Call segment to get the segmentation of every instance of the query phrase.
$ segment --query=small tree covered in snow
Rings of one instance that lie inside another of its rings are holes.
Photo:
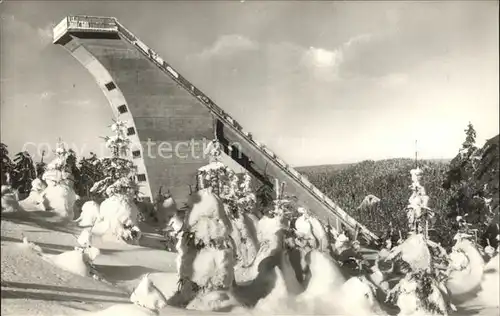
[[[229,219],[231,225],[229,229],[238,266],[244,266],[249,264],[255,257],[258,247],[258,241],[255,232],[255,227],[250,227],[254,220],[249,216],[253,215],[256,204],[256,197],[251,187],[251,176],[246,173],[240,177],[232,170],[226,166],[220,161],[221,155],[221,150],[220,145],[217,140],[214,140],[209,147],[210,163],[199,169],[198,180],[199,178],[199,187],[203,189],[210,187],[214,194],[218,195],[223,205],[224,210]]]
[[[96,194],[109,197],[115,194],[124,194],[135,198],[138,192],[138,186],[135,180],[136,170],[136,166],[127,157],[129,150],[130,141],[126,135],[126,122],[120,121],[116,121],[111,125],[111,129],[116,135],[103,137],[106,142],[106,146],[112,153],[112,157],[102,159],[99,167],[104,176],[104,178],[94,183],[89,192]],[[92,166],[95,161],[88,161]]]
[[[406,211],[410,233],[408,238],[399,245],[391,250],[385,260],[392,260],[399,264],[406,275],[389,293],[387,299],[395,301],[401,310],[400,315],[409,315],[415,312],[433,315],[447,315],[451,305],[445,299],[446,290],[443,284],[447,276],[446,272],[448,261],[446,251],[440,245],[428,240],[428,222],[434,214],[428,207],[428,198],[423,187],[420,183],[422,170],[417,168],[410,171],[413,185],[409,186],[413,191]]]
[[[74,214],[74,206],[79,197],[74,190],[74,183],[75,179],[72,172],[76,158],[74,152],[66,149],[63,143],[59,140],[55,152],[55,158],[47,164],[46,168],[42,176],[42,180],[46,182],[47,186],[41,193],[45,210],[46,209],[52,209],[60,215],[73,220]]]
[[[197,177],[199,191],[192,193],[189,200],[189,209],[176,246],[178,252],[177,263],[179,278],[179,288],[175,295],[169,299],[169,304],[177,306],[186,306],[196,297],[199,302],[204,300],[205,294],[216,291],[229,289],[234,281],[235,250],[233,241],[231,237],[232,225],[231,220],[232,212],[222,200],[233,201],[237,195],[235,188],[237,180],[232,175],[232,171],[219,161],[220,157],[220,148],[218,142],[214,141],[209,149],[211,160],[209,164],[199,169]]]
[[[102,235],[108,236],[116,238],[120,241],[139,241],[141,234],[138,224],[140,214],[137,206],[134,202],[138,194],[138,186],[135,178],[136,172],[136,168],[131,161],[127,158],[130,142],[126,135],[126,122],[119,121],[115,121],[111,128],[115,135],[110,137],[105,137],[107,147],[112,153],[111,157],[103,159],[98,163],[99,167],[99,172],[102,172],[104,178],[94,183],[90,191],[91,194],[106,197],[100,206],[100,219],[94,224],[93,231],[101,231]],[[88,169],[93,169],[93,162],[89,162]]]
[[[428,206],[429,198],[426,193],[425,189],[420,183],[422,171],[419,167],[410,171],[412,182],[410,186],[412,193],[409,200],[409,204],[406,209],[407,213],[407,218],[410,231],[422,234],[427,238],[428,236],[428,229],[429,221],[434,218],[434,213]]]
[[[56,145],[56,148],[54,152],[55,158],[46,165],[42,177],[43,180],[47,182],[47,184],[58,184],[62,182],[66,183],[73,188],[75,183],[75,178],[74,174],[76,165],[76,155],[74,151],[65,147],[64,143],[60,140]],[[77,174],[80,172],[76,172]]]

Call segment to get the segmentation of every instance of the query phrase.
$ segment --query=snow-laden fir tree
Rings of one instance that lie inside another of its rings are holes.
[[[47,210],[53,210],[60,215],[69,219],[73,219],[75,202],[80,198],[74,190],[74,183],[75,179],[72,173],[70,160],[75,157],[74,151],[67,149],[61,139],[57,144],[55,151],[55,158],[47,164],[44,172],[42,176],[42,183],[37,178],[33,182],[33,193],[40,194],[43,201],[43,208]]]
[[[124,241],[139,240],[141,233],[137,225],[139,220],[139,211],[134,201],[138,194],[138,185],[136,181],[136,167],[128,157],[130,142],[126,135],[127,123],[123,121],[116,121],[111,126],[111,130],[116,134],[112,136],[104,138],[106,142],[106,146],[112,153],[111,157],[102,159],[102,170],[104,174],[104,178],[93,185],[89,192],[105,196],[107,198],[100,204],[100,217],[92,229],[94,233],[113,237]]]
[[[258,248],[258,240],[256,234],[256,224],[258,219],[255,215],[256,201],[256,197],[251,187],[251,177],[248,173],[244,173],[240,178],[234,171],[221,162],[222,153],[220,143],[215,139],[207,148],[210,160],[209,164],[203,167],[198,170],[198,187],[202,189],[211,187],[214,193],[218,195],[223,204],[225,212],[231,223],[231,236],[237,263],[237,269],[249,265],[255,258]]]
[[[188,203],[189,209],[185,217],[176,248],[178,253],[177,260],[177,266],[179,281],[178,291],[169,300],[169,305],[182,306],[198,309],[207,307],[193,306],[188,304],[203,304],[204,299],[212,297],[222,291],[227,291],[232,287],[234,280],[235,252],[233,239],[231,237],[232,225],[229,215],[224,206],[223,200],[221,196],[230,171],[220,160],[220,145],[214,140],[210,149],[210,163],[198,170],[198,183],[199,191],[194,192],[190,195]]]
[[[235,252],[236,260],[236,269],[249,265],[254,259],[258,250],[258,241],[256,233],[256,224],[258,220],[254,215],[254,211],[256,203],[256,199],[251,187],[251,178],[249,174],[245,173],[242,180],[233,170],[230,170],[222,186],[221,198],[224,205],[224,209],[230,220],[231,224],[231,235]]]
[[[412,182],[410,187],[412,192],[406,212],[410,231],[407,239],[391,250],[385,260],[391,260],[398,264],[406,275],[388,294],[387,300],[395,301],[400,310],[400,315],[448,315],[448,310],[453,307],[447,300],[448,295],[444,283],[447,277],[446,269],[448,262],[446,251],[438,244],[428,239],[428,228],[429,220],[433,218],[433,214],[428,205],[429,199],[421,182],[422,170],[418,167],[410,171]]]
[[[116,121],[111,125],[111,129],[116,135],[103,137],[106,143],[106,147],[111,151],[111,157],[102,159],[101,164],[102,171],[104,172],[104,178],[94,184],[90,191],[93,193],[101,194],[109,197],[115,194],[120,194],[132,197],[135,197],[138,191],[138,186],[135,180],[136,172],[136,167],[128,157],[130,149],[130,141],[126,134],[128,124],[124,121]]]

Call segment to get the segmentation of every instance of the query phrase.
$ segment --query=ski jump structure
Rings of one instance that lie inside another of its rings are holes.
[[[256,140],[232,117],[179,73],[175,68],[162,58],[113,17],[67,16],[53,30],[53,43],[62,46],[90,72],[107,99],[116,118],[128,122],[127,134],[134,149],[130,154],[138,168],[137,178],[142,195],[151,200],[161,186],[168,188],[176,200],[181,200],[189,194],[189,185],[193,184],[198,168],[208,163],[203,146],[196,146],[207,140],[217,139],[226,154],[250,173],[253,178],[274,189],[276,179],[286,183],[286,193],[295,196],[320,220],[331,225],[339,231],[343,228],[358,236],[363,243],[371,244],[379,238],[351,217],[302,175],[282,160],[266,146]],[[163,158],[148,154],[144,148],[149,144],[167,143],[169,148],[162,148]]]

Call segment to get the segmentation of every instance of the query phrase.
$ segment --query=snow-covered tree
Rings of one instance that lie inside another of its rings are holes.
[[[409,203],[406,209],[409,228],[409,230],[418,234],[424,234],[426,239],[428,236],[429,221],[434,218],[434,213],[428,206],[429,198],[426,193],[425,188],[420,184],[422,173],[422,171],[419,167],[410,171],[412,182],[410,189],[412,190],[412,194],[409,199]]]
[[[169,304],[179,306],[186,306],[196,298],[197,302],[204,299],[205,294],[222,290],[228,290],[234,283],[235,249],[234,243],[231,237],[232,226],[230,216],[234,216],[231,209],[223,201],[233,201],[236,195],[234,191],[236,181],[232,171],[220,161],[220,145],[217,141],[213,141],[208,148],[210,160],[209,164],[200,168],[197,175],[197,186],[199,190],[190,195],[188,203],[188,210],[182,225],[178,230],[178,241],[176,247],[178,253],[177,266],[179,281],[179,289],[169,300]]]
[[[43,201],[43,209],[49,210],[53,210],[61,216],[72,220],[74,216],[74,206],[79,197],[74,190],[74,183],[75,179],[72,173],[72,164],[74,164],[75,156],[74,152],[66,149],[63,143],[60,140],[57,144],[55,152],[55,158],[47,164],[46,168],[42,176],[42,183],[37,185],[40,189],[46,186],[43,190],[43,192],[35,192],[40,194]]]
[[[125,121],[116,121],[111,125],[111,129],[116,135],[103,137],[106,142],[106,146],[112,153],[111,157],[102,159],[100,163],[100,168],[105,177],[101,180],[95,182],[89,192],[109,197],[115,194],[123,194],[135,198],[138,192],[138,186],[135,177],[137,168],[128,157],[130,142],[126,134],[127,126]]]
[[[109,137],[105,137],[106,145],[111,152],[113,156],[101,160],[99,167],[103,174],[104,178],[94,183],[90,191],[90,193],[106,197],[100,206],[100,217],[92,229],[92,231],[101,235],[112,237],[121,241],[138,241],[141,236],[141,232],[137,225],[139,220],[139,209],[135,203],[138,193],[138,185],[135,178],[136,172],[136,168],[131,160],[128,159],[128,155],[130,142],[126,135],[126,122],[120,121],[115,121],[110,128],[116,135]]]
[[[53,160],[48,163],[45,168],[42,178],[49,186],[64,183],[70,187],[74,188],[75,178],[73,174],[73,168],[76,157],[74,151],[65,147],[64,143],[60,140],[56,145],[56,148],[54,152],[55,156]]]
[[[407,209],[406,208],[409,230],[410,230],[408,238],[392,249],[386,259],[395,262],[406,275],[389,293],[387,300],[395,302],[400,309],[400,315],[410,315],[414,313],[433,315],[448,315],[448,311],[452,306],[447,299],[447,291],[444,285],[447,275],[448,256],[445,250],[438,244],[428,239],[428,223],[433,217],[433,213],[428,206],[429,197],[425,194],[425,189],[420,182],[422,173],[421,169],[417,168],[410,171],[412,181],[411,188],[412,192]]]

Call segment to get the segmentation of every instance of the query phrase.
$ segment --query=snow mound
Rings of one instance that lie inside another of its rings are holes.
[[[74,206],[79,197],[72,188],[68,185],[64,183],[60,183],[58,184],[50,185],[43,191],[42,195],[44,198],[44,206],[46,210],[52,210],[60,216],[68,219],[72,220],[74,216]]]
[[[94,201],[88,201],[83,204],[83,205],[81,209],[82,210],[80,216],[74,221],[81,227],[92,227],[96,221],[100,218],[100,207],[98,203]]]
[[[375,297],[375,288],[365,277],[352,277],[343,284],[340,289],[341,293],[339,302],[345,315],[361,316],[364,315],[383,315],[382,310],[378,302]]]
[[[131,220],[133,224],[137,224],[139,215],[139,211],[138,209],[130,197],[120,194],[115,194],[103,201],[100,206],[99,210],[101,219],[110,221],[112,223],[112,227],[119,224],[125,224],[127,220]]]
[[[42,248],[33,243],[28,241],[29,240],[24,236],[22,245],[33,251],[39,255],[45,260],[50,262],[62,269],[69,272],[82,276],[90,276],[89,258],[85,256],[83,249],[79,248],[71,251],[67,251],[57,255],[47,254],[43,253]]]
[[[140,282],[133,292],[130,297],[131,302],[141,307],[143,307],[153,311],[157,311],[161,309],[167,305],[167,300],[164,296],[153,283],[149,278],[149,274],[146,274],[141,280]]]
[[[403,243],[392,249],[390,253],[386,258],[386,260],[392,260],[398,257],[402,260],[409,264],[412,271],[417,271],[426,270],[430,269],[431,265],[431,254],[427,245],[427,242],[422,234],[411,234]]]
[[[203,189],[191,195],[189,201],[191,208],[187,217],[188,230],[193,233],[194,233],[196,241],[200,241],[209,246],[212,242],[223,243],[230,240],[230,231],[231,223],[224,210],[223,204],[219,198],[208,189]]]
[[[197,254],[192,263],[192,273],[190,279],[200,286],[210,289],[223,289],[228,288],[231,286],[234,279],[234,272],[233,268],[234,264],[233,249],[217,249],[208,247],[200,250]]]
[[[305,213],[299,216],[295,222],[295,231],[297,236],[305,241],[309,247],[323,251],[328,251],[329,243],[327,232],[321,223],[318,219]]]
[[[201,242],[205,245],[209,245],[214,242],[219,243],[223,243],[230,238],[229,231],[228,227],[223,223],[223,221],[206,216],[203,216],[191,221],[190,222],[190,230],[194,235],[197,242]]]
[[[235,308],[241,308],[242,306],[232,294],[228,291],[212,291],[208,292],[201,292],[187,305],[186,309],[190,310],[205,311],[211,311],[226,312],[231,311]]]
[[[86,247],[91,245],[92,241],[92,234],[90,230],[91,229],[84,229],[81,233],[77,239],[77,243],[82,247]]]
[[[20,202],[21,206],[25,208],[30,208],[30,206],[35,206],[35,207],[40,209],[45,210],[45,197],[43,196],[43,192],[47,187],[46,183],[42,180],[38,178],[37,178],[32,181],[31,185],[32,187],[28,197],[21,201]]]
[[[257,228],[258,222],[252,217],[245,213],[241,213],[238,217],[231,220],[232,227],[231,236],[234,242],[234,247],[237,259],[237,264],[236,269],[250,265],[256,257],[259,247],[259,243],[257,235]]]
[[[463,295],[477,289],[480,285],[483,275],[484,265],[484,261],[480,253],[471,241],[465,239],[461,239],[454,246],[450,255],[450,266],[452,269],[446,282],[446,286],[453,296]]]
[[[23,236],[21,245],[20,246],[33,252],[40,256],[43,259],[66,271],[85,277],[89,276],[93,276],[91,269],[92,262],[101,254],[99,249],[88,244],[83,247],[77,247],[73,250],[64,252],[56,255],[44,253],[42,248],[34,243],[29,241],[27,237]]]
[[[499,256],[498,252],[495,256],[488,261],[484,268],[484,272],[487,273],[492,273],[497,272],[497,274],[500,268]]]
[[[129,196],[122,194],[115,194],[102,202],[99,209],[100,216],[92,228],[92,232],[97,235],[106,236],[113,236],[114,239],[122,240],[138,240],[141,236],[141,232],[137,225],[139,218],[139,211],[133,200]]]
[[[499,291],[500,287],[500,277],[499,270],[500,266],[499,259],[499,255],[497,254],[487,263],[484,269],[484,273],[481,284],[481,289],[478,294],[477,297],[480,303],[480,305],[499,308],[500,304],[500,295]]]
[[[311,272],[311,276],[307,288],[300,296],[302,300],[305,300],[322,297],[327,297],[340,288],[345,281],[345,279],[337,263],[327,254],[313,249],[306,257]]]
[[[134,304],[117,304],[103,310],[95,312],[86,312],[77,315],[80,316],[89,315],[96,316],[158,316],[158,313],[154,311],[148,309]]]
[[[257,253],[250,265],[238,267],[236,277],[237,282],[244,282],[254,280],[258,275],[261,268],[261,264],[266,260],[271,258],[276,255],[278,255],[282,248],[284,238],[283,231],[284,226],[281,219],[278,217],[272,217],[263,216],[257,224],[257,236],[259,244]]]

